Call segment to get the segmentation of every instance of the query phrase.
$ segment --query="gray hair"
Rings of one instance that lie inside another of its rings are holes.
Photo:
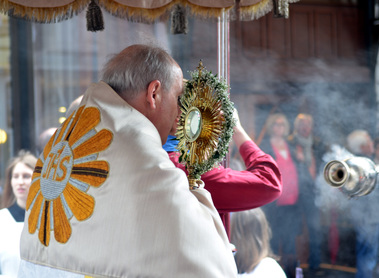
[[[140,92],[146,90],[151,81],[158,80],[161,82],[163,90],[166,91],[173,85],[174,80],[173,67],[175,63],[174,59],[164,50],[157,46],[140,45],[133,45],[126,48],[118,54],[114,55],[105,65],[102,72],[101,79],[103,81],[113,88],[113,90],[121,96],[127,99],[133,98]]]
[[[368,133],[368,132],[364,130],[358,129],[359,130],[355,130],[348,135],[346,141],[347,146],[346,146],[349,151],[356,155],[360,155],[361,153],[361,147],[367,143],[369,134]]]

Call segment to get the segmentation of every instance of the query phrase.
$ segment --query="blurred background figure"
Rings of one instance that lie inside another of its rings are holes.
[[[52,127],[45,130],[39,135],[36,148],[37,148],[37,154],[38,156],[42,153],[45,146],[48,142],[57,129],[57,127]],[[82,100],[83,96],[84,95],[80,95],[80,96],[73,100],[67,110],[65,115],[67,119],[76,109],[77,109]]]
[[[374,143],[371,138],[370,134],[365,130],[358,129],[353,131],[347,136],[346,142],[346,146],[348,150],[352,153],[357,156],[362,156],[367,157],[372,159],[373,158],[374,150]]]
[[[43,131],[39,136],[37,142],[37,154],[38,156],[42,153],[45,146],[48,142],[53,134],[54,134],[57,129],[56,127],[52,127]]]
[[[309,254],[308,261],[309,267],[308,271],[322,276],[322,272],[320,268],[321,258],[321,252],[322,232],[320,220],[320,210],[315,204],[316,196],[315,179],[321,163],[321,157],[325,150],[320,141],[313,137],[313,118],[310,114],[299,113],[294,121],[294,128],[292,134],[287,138],[295,154],[294,158],[295,158],[299,182],[299,202],[303,215],[303,221],[305,222],[308,236],[309,248]]]
[[[379,165],[379,137],[377,138],[375,138],[374,143],[374,159],[373,159],[376,165]]]
[[[372,278],[373,276],[375,267],[378,261],[379,228],[379,218],[377,213],[379,209],[378,201],[379,197],[379,190],[377,185],[376,187],[370,194],[352,199],[350,202],[350,210],[351,220],[355,230],[356,236],[356,268],[357,266],[356,278]],[[374,143],[369,134],[366,130],[357,129],[353,131],[347,136],[346,143],[346,147],[353,155],[366,157],[372,159],[374,154]]]
[[[280,263],[286,273],[287,277],[291,278],[295,277],[295,272],[297,261],[299,260],[296,248],[296,242],[297,238],[301,233],[302,215],[299,200],[299,188],[298,171],[295,163],[294,150],[291,150],[290,146],[287,140],[290,130],[290,126],[287,117],[281,113],[275,113],[268,116],[266,123],[266,131],[268,136],[262,140],[261,149],[272,156],[276,161],[282,175],[283,188],[282,195],[274,202],[263,207],[272,229],[272,240],[271,245],[274,252],[280,256]]]
[[[66,112],[66,118],[67,118],[77,109],[81,102],[83,97],[83,95],[81,95],[78,97],[73,101],[71,103]]]
[[[10,161],[6,170],[6,174],[4,188],[2,198],[2,208],[0,212],[0,277],[17,277],[17,275],[20,259],[20,237],[23,226],[27,196],[31,184],[33,171],[37,161],[37,159],[34,155],[27,151],[21,150],[19,154]]]
[[[237,277],[254,278],[285,278],[286,276],[283,270],[277,262],[271,250],[270,246],[271,230],[269,224],[261,207],[249,210],[243,211],[233,213],[231,217],[231,243],[235,245],[237,250],[235,254],[235,259],[239,275]]]

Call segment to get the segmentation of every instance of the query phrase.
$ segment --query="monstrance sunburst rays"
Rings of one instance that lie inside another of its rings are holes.
[[[186,82],[185,92],[181,98],[181,115],[179,121],[176,135],[179,142],[177,149],[181,152],[180,162],[185,163],[188,173],[188,177],[191,189],[198,187],[196,180],[200,180],[201,175],[212,168],[215,163],[219,162],[227,151],[232,134],[232,128],[234,123],[231,118],[233,106],[228,97],[227,92],[227,85],[221,81],[215,76],[205,70],[200,60],[198,71],[192,73],[193,79]]]

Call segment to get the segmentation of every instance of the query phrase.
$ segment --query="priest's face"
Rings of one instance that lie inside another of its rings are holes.
[[[180,108],[178,104],[178,100],[181,95],[183,91],[183,77],[181,69],[177,65],[175,68],[175,80],[172,87],[167,91],[162,94],[162,108],[161,113],[162,117],[161,126],[161,130],[160,132],[162,140],[163,145],[166,141],[169,134],[175,134],[178,121],[180,113]]]
[[[175,136],[176,136],[176,135],[178,124],[180,118],[180,114],[181,112],[179,108],[179,112],[178,115],[170,132],[170,135]]]

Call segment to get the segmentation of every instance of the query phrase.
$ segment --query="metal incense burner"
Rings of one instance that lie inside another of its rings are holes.
[[[377,179],[378,171],[377,167],[373,161],[367,158],[357,156],[343,160],[333,160],[327,163],[324,169],[324,177],[325,181],[333,187],[340,188],[343,193],[349,197],[354,197],[363,196],[368,194],[373,191],[376,185]]]

